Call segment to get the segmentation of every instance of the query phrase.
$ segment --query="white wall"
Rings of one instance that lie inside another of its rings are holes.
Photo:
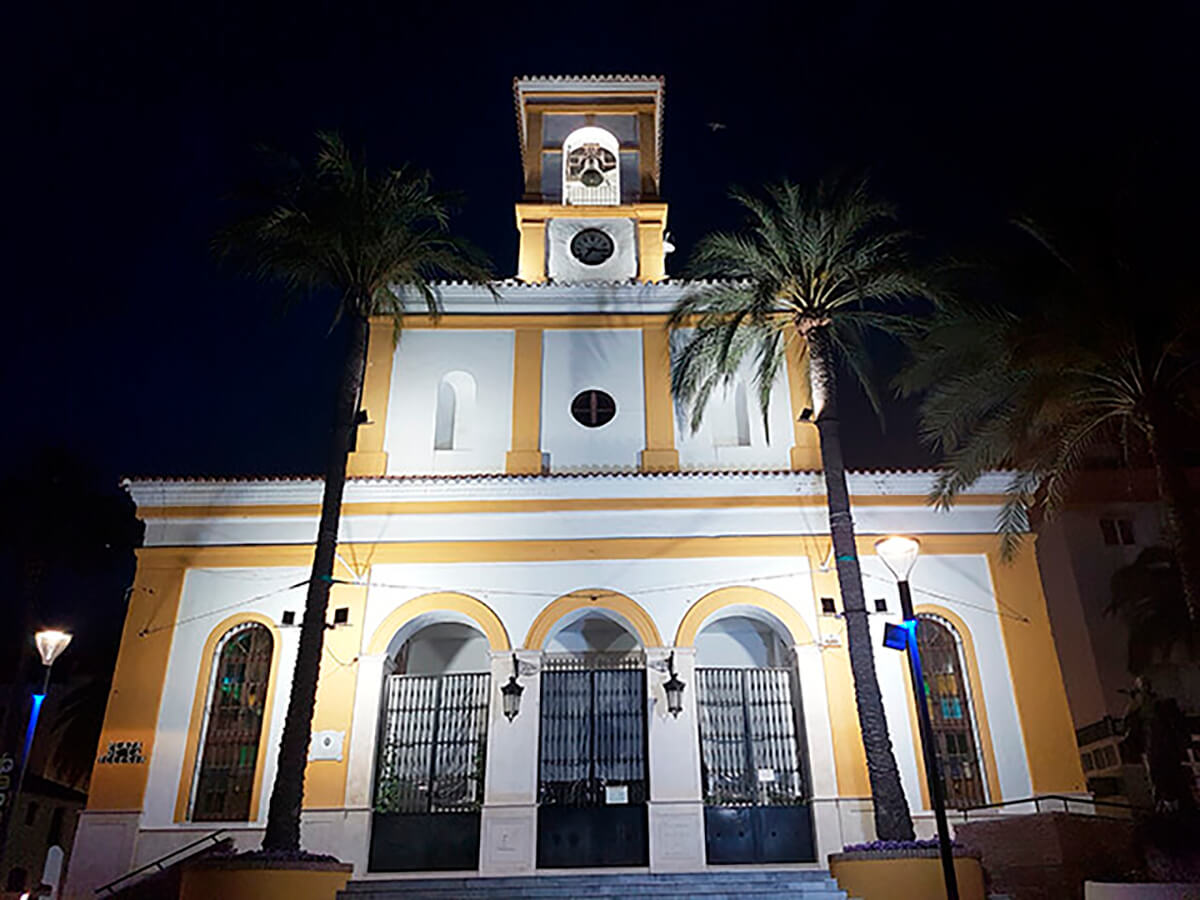
[[[388,474],[451,472],[504,472],[506,451],[510,448],[514,335],[512,331],[494,330],[483,331],[416,329],[403,331],[394,357],[384,447],[388,455]],[[463,411],[470,419],[462,421],[465,446],[460,449],[434,450],[434,437],[438,389],[443,378],[452,372],[465,372],[474,378],[476,393],[473,410]]]
[[[142,827],[172,826],[185,748],[204,645],[211,633],[227,618],[237,612],[259,612],[278,623],[285,609],[295,611],[298,622],[303,613],[304,587],[288,588],[307,578],[308,570],[299,568],[275,568],[267,569],[192,569],[187,572],[180,600],[178,616],[160,706],[155,744],[150,759]],[[299,627],[280,628],[281,646],[275,646],[274,672],[277,679],[268,727],[267,752],[261,783],[263,787],[255,819],[265,821],[270,786],[274,779],[276,754],[286,709],[297,646]]]
[[[593,330],[547,331],[544,335],[541,426],[543,451],[548,454],[552,471],[572,471],[637,469],[640,451],[645,448],[644,425],[644,389],[640,329]],[[584,427],[571,416],[570,405],[576,394],[588,389],[598,389],[610,394],[616,400],[616,415],[609,423],[597,428]]]
[[[769,441],[753,379],[753,360],[745,360],[734,383],[727,388],[717,388],[709,399],[701,426],[694,434],[690,427],[690,413],[677,409],[676,426],[676,443],[682,469],[786,469],[790,467],[790,451],[793,441],[791,401],[785,369],[781,369],[774,383],[768,411]],[[750,443],[740,446],[731,440],[736,429],[736,386],[738,382],[744,383]]]

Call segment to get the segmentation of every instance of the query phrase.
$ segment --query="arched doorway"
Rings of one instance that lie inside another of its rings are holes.
[[[705,807],[706,852],[708,864],[783,863],[816,861],[811,812],[808,770],[804,752],[803,718],[793,650],[787,629],[762,610],[739,611],[735,608],[707,622],[696,636],[696,683],[702,779]]]
[[[490,671],[489,639],[475,627],[460,622],[443,621],[399,631],[387,649],[375,777],[369,870],[381,872],[472,869],[477,868],[487,733]]]
[[[542,667],[537,865],[542,868],[648,865],[647,807],[649,782],[646,747],[646,677],[644,652],[636,630],[623,616],[589,605],[563,616],[546,638]]]
[[[987,804],[986,785],[980,761],[977,727],[965,670],[960,637],[951,623],[937,615],[922,612],[918,616],[917,637],[937,754],[942,775],[945,804],[950,809],[964,809]]]

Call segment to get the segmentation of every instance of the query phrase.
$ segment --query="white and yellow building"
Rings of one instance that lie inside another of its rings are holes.
[[[810,402],[806,371],[793,356],[771,400],[769,438],[742,382],[715,399],[701,431],[681,429],[670,395],[667,315],[690,285],[664,278],[665,204],[659,196],[663,83],[658,77],[522,78],[515,85],[526,193],[515,209],[521,244],[518,277],[498,284],[499,300],[475,286],[443,284],[441,319],[411,318],[396,345],[389,321],[373,321],[363,405],[368,417],[352,454],[305,787],[303,846],[354,862],[356,874],[437,869],[509,874],[615,865],[681,871],[734,862],[819,862],[846,843],[873,838],[869,787],[830,543],[816,432],[799,414]],[[248,848],[261,840],[289,688],[323,484],[315,478],[137,480],[128,484],[146,528],[95,769],[70,868],[69,896],[79,895],[220,829]],[[1032,545],[1003,565],[993,531],[1004,479],[985,477],[948,513],[926,506],[932,472],[878,471],[849,474],[883,699],[904,787],[922,832],[932,830],[904,656],[881,647],[883,625],[898,618],[895,585],[872,548],[882,534],[916,535],[923,546],[911,583],[935,665],[926,662],[952,802],[968,806],[1085,790]],[[662,687],[673,671],[684,686],[681,712],[673,716]],[[523,689],[516,716],[505,717],[501,688],[514,681]]]

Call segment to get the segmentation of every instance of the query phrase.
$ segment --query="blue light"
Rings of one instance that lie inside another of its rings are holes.
[[[885,627],[883,643],[885,647],[895,650],[906,650],[908,638],[907,629],[900,625],[892,623],[887,623]]]
[[[43,702],[46,695],[36,693],[31,696],[33,702],[24,742],[24,751],[22,759],[27,759],[30,749]]]

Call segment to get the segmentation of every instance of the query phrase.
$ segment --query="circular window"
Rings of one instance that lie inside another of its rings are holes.
[[[610,395],[603,391],[593,389],[580,392],[573,400],[571,404],[571,414],[580,425],[591,428],[601,427],[609,422],[615,417],[616,409],[615,401]]]

